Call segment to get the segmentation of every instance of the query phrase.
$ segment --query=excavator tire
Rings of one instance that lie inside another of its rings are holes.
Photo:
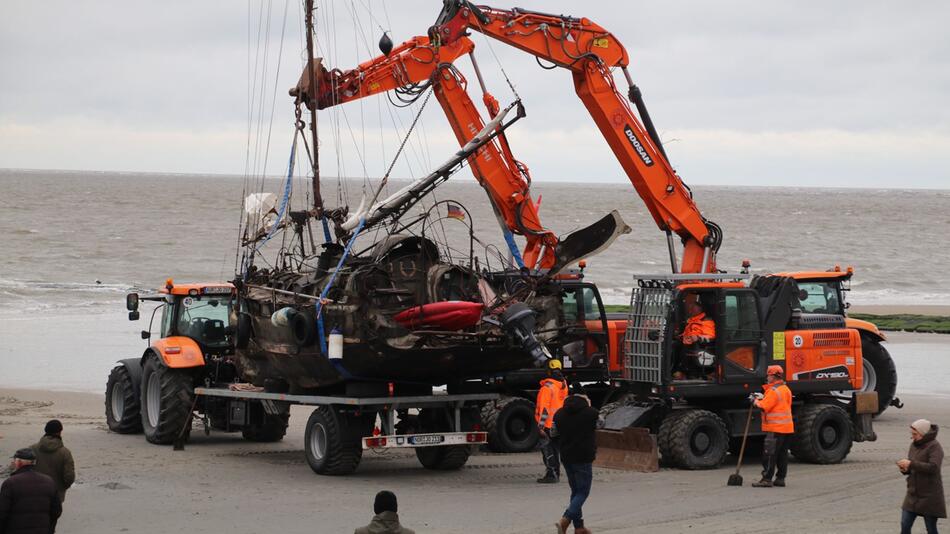
[[[796,458],[805,462],[820,464],[834,464],[842,462],[850,451],[852,446],[853,431],[850,419],[846,411],[840,406],[833,404],[806,404],[801,408],[795,423],[795,434],[790,447],[791,452]]]
[[[502,453],[518,453],[531,451],[536,447],[540,436],[534,417],[535,404],[526,399],[518,397],[506,397],[496,401],[487,403],[481,407],[481,419],[483,427],[488,434],[488,444],[490,451]]]
[[[244,439],[254,442],[277,442],[282,440],[286,433],[290,415],[288,410],[284,410],[278,415],[265,414],[263,423],[246,427],[241,431]]]
[[[372,419],[366,414],[358,416],[334,409],[328,406],[318,406],[311,414],[306,424],[305,439],[305,453],[308,464],[314,472],[323,475],[339,476],[350,474],[355,471],[360,462],[362,454],[362,437],[371,433],[376,412],[372,412]]]
[[[705,410],[691,409],[685,411],[672,422],[668,430],[668,445],[672,463],[678,467],[691,470],[716,468],[722,463],[728,451],[729,445],[729,435],[724,421],[716,414]]]
[[[167,368],[155,355],[147,358],[143,371],[140,402],[141,402],[141,421],[147,441],[157,444],[171,444],[184,429],[183,440],[187,441],[190,434],[190,424],[194,397],[193,378],[187,371]]]
[[[672,439],[671,439],[673,427],[676,419],[683,415],[686,411],[675,411],[668,414],[661,423],[658,431],[657,438],[658,451],[664,464],[671,466],[674,465],[672,447]]]
[[[136,394],[130,373],[124,365],[119,365],[111,370],[106,386],[105,407],[108,428],[114,432],[122,434],[133,434],[142,432],[142,417],[140,411],[140,400]]]

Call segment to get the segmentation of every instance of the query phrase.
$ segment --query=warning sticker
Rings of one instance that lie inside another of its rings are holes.
[[[784,331],[773,332],[773,360],[785,360],[785,335]]]

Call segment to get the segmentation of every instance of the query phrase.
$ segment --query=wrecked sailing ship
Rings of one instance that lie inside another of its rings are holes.
[[[451,385],[490,374],[546,364],[563,318],[555,276],[566,267],[607,247],[618,235],[630,231],[616,212],[560,240],[555,251],[556,264],[543,272],[527,268],[490,273],[474,253],[474,232],[469,219],[468,255],[459,261],[443,253],[431,229],[450,203],[437,201],[418,215],[409,212],[483,148],[525,115],[520,100],[503,109],[439,168],[380,199],[389,174],[383,176],[373,196],[352,212],[345,206],[327,210],[320,195],[315,95],[321,59],[313,58],[311,35],[308,31],[308,62],[296,87],[291,90],[297,109],[297,135],[304,137],[303,108],[309,108],[313,205],[302,211],[290,210],[290,170],[279,204],[275,196],[253,195],[246,200],[241,267],[234,282],[238,289],[236,361],[242,377],[270,391],[359,393],[359,385],[395,383],[399,387]],[[254,263],[262,248],[278,231],[287,233],[276,261],[262,267]],[[368,246],[356,238],[380,227],[384,236]],[[313,240],[314,226],[322,228],[325,242],[319,245]],[[464,210],[460,203],[452,201],[452,210]]]

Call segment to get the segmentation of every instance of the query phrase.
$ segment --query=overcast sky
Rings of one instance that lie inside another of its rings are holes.
[[[686,183],[712,185],[793,185],[950,188],[950,2],[840,1],[836,2],[690,1],[681,2],[516,0],[521,7],[588,17],[610,30],[628,49],[633,77],[642,90],[673,163]],[[5,0],[0,5],[0,167],[243,174],[249,159],[253,170],[263,168],[267,131],[271,131],[266,171],[282,174],[292,138],[292,103],[286,92],[296,82],[301,66],[301,9],[297,2],[113,1],[82,2]],[[529,116],[508,131],[514,149],[538,181],[626,181],[625,175],[574,92],[570,76],[565,70],[544,70],[523,53],[475,35],[476,53],[491,90],[504,105],[515,98],[500,73],[504,67],[524,102]],[[378,53],[374,45],[385,27],[397,43],[425,32],[441,8],[440,0],[339,0],[320,3],[320,47],[332,67],[349,68]],[[416,109],[394,109],[381,97],[350,104],[321,119],[321,157],[327,174],[380,176]],[[396,174],[415,175],[445,159],[457,145],[434,99],[423,112],[421,126]],[[476,101],[481,102],[469,61],[459,61]],[[254,112],[249,114],[249,94],[254,94]],[[263,78],[266,98],[258,96]]]

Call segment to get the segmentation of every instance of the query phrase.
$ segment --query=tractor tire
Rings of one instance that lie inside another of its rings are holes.
[[[851,422],[847,413],[842,407],[834,404],[806,404],[800,409],[795,425],[795,434],[790,449],[792,454],[798,459],[805,462],[820,464],[834,464],[842,462],[851,450],[853,433]]]
[[[716,468],[722,463],[729,449],[729,435],[724,421],[717,414],[704,410],[693,409],[685,411],[673,421],[668,429],[668,447],[673,465],[678,467],[691,470]]]
[[[864,383],[861,391],[878,391],[878,410],[875,415],[880,415],[889,407],[895,396],[898,377],[895,365],[892,358],[887,350],[880,341],[869,334],[862,332],[861,338],[863,361],[863,370]],[[848,410],[852,401],[851,396],[852,391],[836,391],[832,393],[836,404]]]
[[[140,410],[140,400],[136,394],[131,375],[125,365],[118,365],[111,371],[107,381],[105,399],[105,410],[108,428],[114,432],[122,434],[133,434],[142,432],[142,418]]]
[[[147,358],[143,371],[141,390],[141,420],[146,439],[152,443],[165,445],[173,443],[180,434],[186,442],[191,432],[192,409],[194,398],[193,377],[185,370],[169,369],[155,356]]]
[[[248,441],[265,443],[270,442],[277,442],[282,440],[286,433],[289,421],[289,410],[284,409],[279,415],[264,414],[264,423],[261,424],[248,426],[242,429],[242,436]]]
[[[488,434],[488,446],[491,451],[502,453],[518,453],[532,451],[536,447],[540,437],[535,420],[534,409],[534,403],[526,399],[517,397],[506,397],[497,401],[486,403],[481,410],[481,419],[483,427]]]
[[[362,437],[369,435],[372,431],[372,426],[375,419],[375,412],[372,412],[372,420],[365,414],[358,416],[340,411],[328,406],[318,406],[311,414],[307,421],[305,433],[305,453],[308,464],[314,472],[323,475],[338,476],[350,474],[355,471],[360,462],[362,454]]]

